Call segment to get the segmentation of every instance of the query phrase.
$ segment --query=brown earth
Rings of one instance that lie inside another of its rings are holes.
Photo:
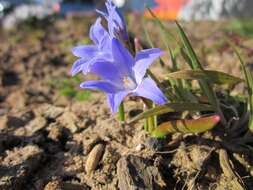
[[[179,134],[173,134],[162,140],[151,138],[143,129],[141,122],[133,125],[121,126],[117,120],[110,112],[103,94],[94,92],[84,101],[78,101],[75,97],[62,96],[61,89],[53,82],[60,83],[70,79],[69,71],[75,58],[71,54],[71,47],[81,42],[88,42],[87,38],[88,28],[93,18],[79,20],[60,20],[50,24],[35,26],[25,25],[15,31],[1,32],[0,43],[0,162],[0,189],[8,190],[13,189],[45,190],[116,189],[126,190],[137,189],[198,189],[202,190],[211,189],[219,190],[252,189],[253,185],[253,172],[252,153],[243,149],[233,149],[233,144],[223,145],[213,131],[197,136],[192,134],[185,135]],[[215,48],[216,43],[222,35],[221,29],[224,24],[214,23],[185,24],[187,32],[191,37],[205,66],[233,74],[242,77],[238,61],[225,44]],[[131,118],[142,110],[142,103],[138,100],[129,98],[126,102],[127,117]],[[251,39],[235,36],[230,37],[234,40],[239,39],[245,53],[251,54]],[[155,44],[163,46],[160,37],[161,36],[152,23],[148,23],[148,28],[156,39]],[[143,38],[143,33],[131,16],[129,30]],[[165,73],[156,64],[153,69],[158,76],[162,77]],[[74,88],[79,91],[77,81]],[[250,64],[250,55],[248,60]]]

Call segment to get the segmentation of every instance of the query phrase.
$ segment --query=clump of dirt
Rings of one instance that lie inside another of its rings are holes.
[[[143,129],[142,122],[122,127],[108,109],[105,96],[94,91],[89,98],[85,97],[83,101],[78,101],[75,97],[79,83],[82,77],[74,79],[68,89],[60,89],[54,84],[62,80],[64,85],[69,84],[69,72],[74,58],[70,51],[71,47],[83,40],[86,44],[88,39],[83,39],[93,18],[88,20],[60,20],[47,27],[14,31],[1,35],[0,40],[0,155],[0,189],[63,190],[96,189],[144,189],[232,189],[250,189],[253,185],[253,166],[251,153],[243,149],[238,149],[231,144],[223,144],[213,131],[198,136],[192,135],[173,134],[161,140],[151,138]],[[229,51],[222,53],[215,51],[203,58],[207,66],[213,67],[220,65],[221,70],[241,76],[238,64]],[[126,112],[129,119],[142,111],[142,103],[138,100],[129,98],[126,102]],[[192,36],[199,50],[200,44],[208,46],[210,41],[200,37]],[[158,76],[163,76],[163,72],[155,65],[154,70]],[[192,34],[199,29],[195,27],[189,26]],[[137,29],[130,26],[130,31]],[[76,88],[71,87],[76,83]],[[153,26],[151,22],[147,26]],[[214,30],[213,23],[210,24]],[[205,22],[204,27],[208,27]],[[155,29],[154,33],[159,33]]]

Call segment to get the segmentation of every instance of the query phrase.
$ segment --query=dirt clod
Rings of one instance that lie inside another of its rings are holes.
[[[64,108],[55,106],[54,105],[46,104],[44,105],[40,108],[39,114],[40,113],[45,117],[49,119],[55,119],[61,115],[64,111]]]
[[[158,168],[154,166],[151,160],[146,159],[136,156],[132,155],[128,155],[128,156],[122,158],[118,161],[117,166],[117,173],[119,180],[119,189],[122,190],[137,190],[156,189],[158,190],[167,189],[166,184],[163,178],[161,173]]]
[[[28,146],[21,148],[16,148],[12,151],[7,151],[7,156],[1,158],[2,161],[0,173],[0,189],[7,190],[12,190],[10,189],[16,190],[21,189],[22,185],[26,183],[26,179],[27,181],[34,170],[35,171],[39,166],[40,160],[41,162],[43,152],[37,146],[33,146],[29,145]]]
[[[45,127],[46,127],[47,123],[46,119],[42,117],[38,117],[36,118],[30,122],[27,126],[25,126],[26,131],[28,136],[30,136],[37,132]]]

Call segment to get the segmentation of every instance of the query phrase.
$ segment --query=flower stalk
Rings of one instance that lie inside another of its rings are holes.
[[[119,105],[118,118],[122,125],[123,124],[125,123],[125,116],[124,103],[123,102]]]

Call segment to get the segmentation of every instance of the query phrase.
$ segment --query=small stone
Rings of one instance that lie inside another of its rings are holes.
[[[139,152],[145,148],[145,145],[143,144],[138,144],[135,149],[138,153]]]
[[[58,180],[53,180],[55,181],[51,181],[45,186],[44,190],[62,190],[62,182]]]
[[[59,127],[57,123],[51,123],[47,128],[48,133],[49,131],[48,135],[48,139],[49,138],[57,142],[58,141],[60,141],[61,136],[62,138],[62,134],[63,132],[61,127]]]
[[[108,142],[110,142],[112,139],[110,137],[106,136],[104,136],[103,139],[103,141]]]
[[[32,135],[38,131],[44,128],[45,126],[46,128],[47,123],[46,119],[42,117],[37,117],[29,123],[25,127],[28,135]]]
[[[147,139],[146,144],[148,147],[156,151],[158,151],[162,149],[163,147],[163,143],[164,143],[163,139],[151,137]]]
[[[63,114],[64,110],[65,109],[61,107],[57,107],[49,104],[44,104],[46,105],[43,105],[40,111],[44,117],[48,118],[49,119],[55,119],[61,115]]]
[[[91,151],[89,154],[85,165],[85,169],[88,174],[89,174],[96,169],[101,159],[104,152],[105,146],[102,144],[97,144]]]
[[[79,127],[78,128],[78,123],[79,119],[78,118],[73,112],[67,111],[65,112],[61,115],[61,116],[57,118],[57,121],[62,124],[62,126],[70,130],[71,133],[75,133],[77,132]]]

